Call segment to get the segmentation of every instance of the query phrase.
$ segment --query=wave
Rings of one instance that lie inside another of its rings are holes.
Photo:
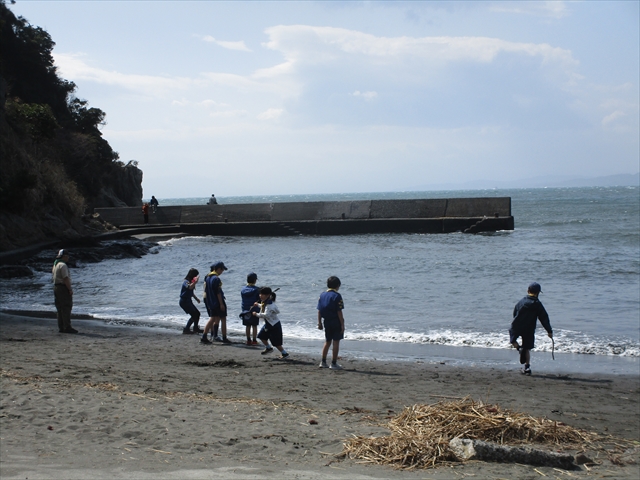
[[[507,349],[511,348],[508,335],[504,333],[463,332],[452,330],[441,330],[419,333],[403,332],[392,328],[375,332],[355,332],[347,331],[346,339],[360,341],[387,342],[464,347]],[[591,337],[587,335],[564,331],[554,331],[555,352],[573,354],[607,355],[627,357],[640,357],[640,342],[635,342],[630,339],[606,339]],[[298,325],[292,327],[285,324],[283,328],[285,337],[305,339],[324,339],[323,331],[308,329]],[[543,332],[536,337],[536,351],[551,352],[553,347],[551,339]]]
[[[440,345],[444,346],[501,349],[511,349],[508,335],[503,332],[463,332],[449,329],[437,330],[424,333],[403,332],[393,328],[371,332],[347,331],[345,339],[351,341],[382,342],[405,344]],[[598,338],[577,332],[564,330],[559,330],[554,333],[555,346],[543,331],[536,336],[536,352],[551,352],[553,347],[556,353],[598,355],[636,358],[640,357],[640,342],[625,338]],[[186,320],[184,315],[164,315],[132,318],[106,311],[98,312],[89,315],[79,314],[83,317],[87,317],[102,321],[109,325],[131,326],[155,328],[181,329]],[[291,340],[324,340],[324,332],[311,327],[301,322],[291,323],[283,322],[284,338]],[[41,316],[45,313],[54,318],[53,312],[33,308],[29,310],[2,310],[8,313]],[[229,321],[228,330],[231,335],[245,336],[244,326],[239,325],[234,321]],[[203,316],[201,326],[207,321]]]

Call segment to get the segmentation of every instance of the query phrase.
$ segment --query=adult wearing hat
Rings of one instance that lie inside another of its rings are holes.
[[[71,312],[73,304],[73,290],[71,284],[71,279],[67,263],[69,260],[69,252],[65,249],[60,249],[54,262],[52,270],[52,278],[54,286],[54,295],[57,314],[58,327],[60,333],[77,333],[79,332],[71,327]]]
[[[529,285],[527,296],[520,300],[516,305],[513,312],[513,320],[509,331],[511,344],[520,352],[520,363],[525,365],[521,373],[531,376],[530,359],[530,350],[534,348],[535,334],[537,320],[539,320],[547,332],[549,338],[553,338],[552,328],[549,321],[549,317],[544,307],[538,298],[541,291],[541,286],[535,282]],[[517,341],[520,336],[522,340],[521,346]]]

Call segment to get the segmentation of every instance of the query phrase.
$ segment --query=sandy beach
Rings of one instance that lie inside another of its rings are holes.
[[[639,478],[640,385],[639,376],[541,374],[528,377],[500,370],[452,367],[448,365],[351,360],[348,351],[343,351],[344,372],[317,369],[318,360],[292,351],[289,359],[261,355],[259,348],[244,347],[242,338],[232,338],[233,345],[200,345],[198,336],[180,334],[177,330],[107,325],[97,320],[73,320],[79,335],[58,334],[55,320],[2,313],[0,317],[1,366],[0,475],[2,479],[210,478],[353,479],[384,478],[412,479],[485,478]],[[540,417],[546,417],[575,427],[637,442],[635,449],[601,451],[586,449],[585,454],[598,464],[568,472],[547,467],[488,463],[474,461],[427,470],[407,471],[337,457],[344,440],[353,435],[387,435],[386,422],[406,406],[466,397]]]

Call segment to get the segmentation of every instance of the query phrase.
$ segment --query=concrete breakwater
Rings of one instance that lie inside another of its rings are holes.
[[[474,198],[336,201],[244,204],[194,205],[184,206],[159,206],[155,213],[149,212],[149,224],[145,225],[140,207],[98,208],[94,210],[105,220],[121,229],[139,228],[170,233],[179,232],[198,235],[244,235],[251,236],[330,235],[381,233],[447,233],[459,231],[469,233],[514,229],[514,220],[511,214],[511,197],[481,197]]]

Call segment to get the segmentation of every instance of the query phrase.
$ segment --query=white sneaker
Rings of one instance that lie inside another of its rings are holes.
[[[334,363],[332,363],[329,367],[330,369],[335,370],[342,370],[343,368],[340,364]]]
[[[319,368],[329,368],[329,365],[325,362],[327,361],[324,361],[319,364]]]

